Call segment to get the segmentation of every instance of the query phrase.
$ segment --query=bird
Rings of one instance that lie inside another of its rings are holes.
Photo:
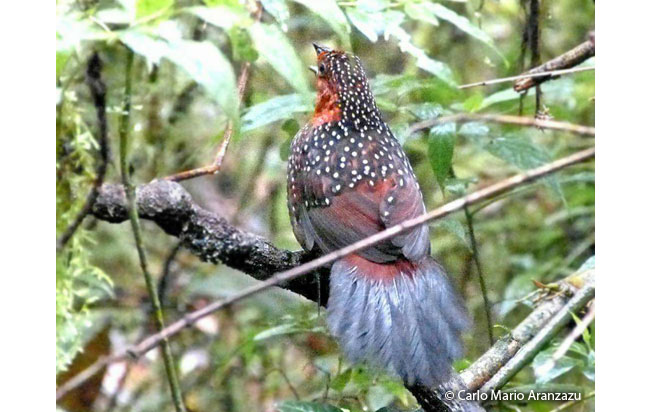
[[[291,225],[296,238],[305,250],[325,254],[344,247],[425,212],[422,192],[409,160],[378,108],[360,59],[355,55],[313,43],[317,56],[317,65],[310,68],[316,75],[317,98],[313,116],[292,138],[287,170],[287,195]],[[331,267],[326,315],[328,329],[335,338],[346,358],[353,363],[364,363],[399,377],[407,385],[437,386],[451,378],[453,361],[463,355],[461,336],[470,326],[465,306],[447,276],[445,269],[432,256],[428,226],[423,224],[373,246],[337,260]]]

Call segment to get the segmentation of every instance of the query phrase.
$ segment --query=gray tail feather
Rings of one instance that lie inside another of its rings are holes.
[[[376,265],[371,262],[369,267],[360,267],[345,258],[335,263],[331,271],[327,318],[330,331],[337,339],[345,355],[354,363],[363,362],[398,375],[408,385],[417,384],[432,387],[441,384],[451,377],[453,360],[463,355],[460,334],[471,325],[462,302],[449,281],[442,267],[429,256],[414,264],[401,265],[397,275],[390,279],[380,277],[373,273],[363,273]]]

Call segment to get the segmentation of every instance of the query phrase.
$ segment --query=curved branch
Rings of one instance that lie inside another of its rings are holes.
[[[505,338],[501,340],[475,362],[461,374],[462,379],[469,390],[475,391],[488,392],[499,389],[506,383],[534,357],[547,342],[555,336],[560,329],[571,321],[572,317],[571,313],[581,310],[595,295],[595,276],[594,269],[589,269],[572,275],[560,282],[560,289],[567,293],[561,293],[542,303]]]
[[[551,71],[556,71],[568,69],[576,66],[588,59],[595,56],[595,33],[591,32],[588,40],[580,44],[574,48],[551,60],[524,73],[524,75],[535,75],[514,81],[514,90],[518,92],[522,92],[530,88],[556,77],[552,75],[546,76],[540,76],[540,74]]]
[[[222,263],[248,274],[259,280],[267,279],[274,273],[281,272],[295,267],[309,260],[311,256],[307,252],[281,250],[259,236],[239,229],[228,223],[222,216],[203,209],[194,203],[189,193],[178,183],[162,180],[139,186],[136,190],[137,205],[139,216],[143,219],[153,221],[168,234],[179,238],[183,246],[204,261],[216,264]],[[101,187],[92,211],[96,218],[113,223],[121,223],[128,219],[125,193],[122,185],[106,184]],[[304,277],[285,284],[286,288],[311,300],[317,301],[317,291],[312,277]],[[323,270],[318,272],[324,281],[328,272]],[[322,287],[327,287],[328,282],[323,282]]]

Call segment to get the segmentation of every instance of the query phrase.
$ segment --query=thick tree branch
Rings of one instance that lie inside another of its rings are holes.
[[[259,280],[267,279],[274,273],[280,272],[293,268],[310,259],[310,255],[302,251],[289,251],[279,249],[261,237],[236,228],[227,222],[222,216],[203,209],[194,203],[188,192],[178,183],[166,181],[157,181],[138,187],[136,191],[138,212],[142,219],[153,221],[168,234],[179,238],[184,247],[204,261],[216,264],[222,263],[248,274]],[[119,223],[127,220],[125,192],[122,185],[104,184],[93,210],[94,217],[113,223]],[[317,301],[317,289],[313,277],[304,277],[285,284],[287,288],[312,300]],[[326,280],[327,270],[321,270],[320,275]],[[323,281],[322,287],[327,287],[328,282]]]

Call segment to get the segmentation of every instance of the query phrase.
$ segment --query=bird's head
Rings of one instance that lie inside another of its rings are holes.
[[[317,66],[310,66],[317,78],[317,99],[313,121],[314,125],[340,120],[352,123],[355,127],[380,120],[380,115],[371,92],[368,81],[360,60],[358,57],[344,52],[313,44],[317,55]]]

